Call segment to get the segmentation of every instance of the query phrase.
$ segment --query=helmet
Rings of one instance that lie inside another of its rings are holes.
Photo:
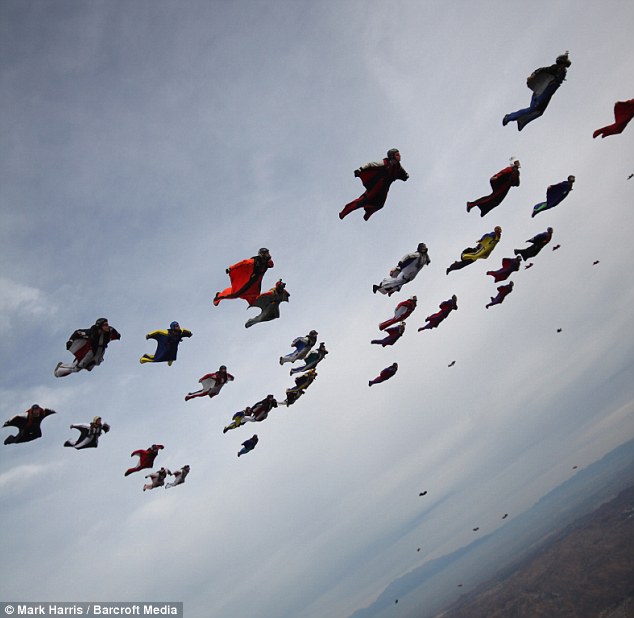
[[[171,330],[180,329],[179,323],[175,321],[174,321],[170,323],[170,328]]]
[[[389,159],[393,159],[396,154],[400,152],[398,149],[394,148],[393,148],[387,151],[387,158]]]
[[[428,251],[427,245],[424,243],[419,243],[417,247],[417,251],[423,253]]]
[[[561,55],[556,58],[556,64],[562,64],[567,67],[571,66],[571,61],[569,60],[568,51],[565,52],[565,53]]]
[[[224,365],[222,365],[219,367],[219,371],[226,371],[227,369],[228,368]]]
[[[96,320],[95,325],[100,326],[101,326],[107,323],[109,319],[105,318],[100,318]]]

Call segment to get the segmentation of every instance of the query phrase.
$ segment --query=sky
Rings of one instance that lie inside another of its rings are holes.
[[[37,403],[58,412],[44,421],[41,440],[0,448],[0,505],[3,530],[0,599],[29,601],[183,601],[186,616],[343,617],[371,603],[392,580],[475,539],[472,527],[488,534],[526,509],[581,468],[634,437],[633,277],[631,267],[634,131],[593,141],[593,130],[613,122],[613,104],[632,97],[634,6],[626,1],[588,2],[243,1],[5,1],[0,4],[0,205],[2,221],[0,249],[0,416],[4,421]],[[271,393],[281,400],[293,380],[277,360],[312,328],[330,351],[308,392],[290,408],[278,407],[265,422],[222,433],[234,413]],[[254,255],[267,246],[276,266],[265,275],[264,290],[283,278],[291,295],[278,320],[245,328],[243,323],[257,312],[238,299],[211,306],[214,294],[228,285],[227,266]],[[364,190],[352,171],[398,147],[410,180],[393,184],[385,207],[365,223],[358,211],[341,221],[337,212]],[[64,345],[70,334],[104,316],[122,335],[96,370],[55,379],[54,366],[71,358]],[[526,76],[568,49],[573,64],[545,114],[521,131],[501,123],[503,115],[529,104]],[[555,228],[552,244],[512,277],[516,288],[501,306],[484,309],[497,287],[486,273],[548,226]],[[189,463],[191,473],[182,487],[142,492],[143,472],[123,478],[132,450],[165,444],[155,464],[175,470]],[[431,264],[391,299],[371,290],[419,241],[428,244]],[[140,355],[154,351],[145,334],[175,321],[192,331],[175,364],[139,364]],[[484,218],[464,205],[489,191],[489,178],[514,157],[521,161],[521,184]],[[398,302],[415,294],[419,304],[394,347],[370,345]],[[503,236],[491,257],[447,276],[446,267],[497,224]],[[113,427],[96,449],[77,451],[61,446],[76,434],[68,425],[87,422],[97,414]],[[235,378],[216,398],[183,401],[200,377],[224,364]],[[531,219],[532,205],[544,200],[547,186],[575,174],[574,190],[560,206]],[[460,308],[435,330],[416,332],[452,293]],[[400,370],[390,381],[368,388],[368,381],[395,361]],[[257,449],[237,459],[241,443],[257,432]]]

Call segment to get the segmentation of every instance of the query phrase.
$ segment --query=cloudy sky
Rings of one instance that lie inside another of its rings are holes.
[[[500,513],[519,514],[573,473],[634,436],[631,237],[634,230],[634,127],[607,139],[592,140],[594,129],[612,123],[614,101],[633,98],[634,5],[625,1],[589,2],[243,1],[65,1],[6,0],[0,4],[0,204],[2,221],[0,249],[1,417],[3,421],[37,403],[58,412],[44,422],[42,440],[0,448],[0,503],[3,529],[0,598],[19,600],[184,600],[186,615],[316,618],[347,615],[371,602],[394,578],[473,540],[473,526],[488,534],[502,524]],[[315,328],[330,352],[308,393],[291,408],[277,408],[265,422],[222,434],[233,413],[273,392],[280,400],[293,380],[278,362],[294,338]],[[255,253],[268,246],[276,264],[263,281],[266,289],[283,277],[291,296],[279,320],[244,329],[253,313],[242,300],[211,304],[214,294],[229,283],[224,268]],[[393,184],[386,207],[366,223],[357,211],[341,222],[337,212],[363,191],[352,170],[398,146],[410,180]],[[104,315],[122,334],[97,370],[55,379],[55,363],[71,359],[64,346],[69,335]],[[545,114],[520,133],[501,117],[529,103],[526,76],[568,49],[573,64]],[[500,307],[484,308],[497,287],[486,273],[548,226],[555,228],[552,244],[513,277],[515,290]],[[143,472],[124,478],[131,452],[156,442],[166,445],[156,462],[171,469],[192,466],[186,485],[143,493]],[[421,241],[427,243],[432,263],[393,298],[372,294],[372,286]],[[193,332],[174,365],[139,365],[139,356],[154,349],[144,335],[175,320]],[[521,184],[486,218],[465,210],[465,203],[489,192],[489,177],[507,165],[511,156],[521,159]],[[369,344],[398,302],[414,294],[419,302],[402,339],[391,349]],[[63,449],[71,423],[87,422],[98,413],[113,427],[94,451]],[[445,268],[494,225],[503,227],[502,240],[490,258],[446,276]],[[183,396],[223,363],[236,378],[218,398],[185,402]],[[546,187],[571,175],[577,178],[574,190],[559,207],[531,219],[532,206],[545,198]],[[454,293],[460,307],[438,329],[418,333],[417,327]],[[396,360],[400,370],[390,382],[368,388],[368,380]],[[255,429],[261,439],[255,451],[238,460],[235,453]]]

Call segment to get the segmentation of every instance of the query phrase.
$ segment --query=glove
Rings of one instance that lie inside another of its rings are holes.
[[[361,171],[362,170],[358,169],[354,171],[354,177],[360,177],[360,173]]]

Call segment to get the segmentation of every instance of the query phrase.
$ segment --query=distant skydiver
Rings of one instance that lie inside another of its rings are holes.
[[[244,327],[248,328],[257,323],[269,321],[280,318],[280,303],[289,301],[290,293],[285,289],[286,285],[281,279],[269,291],[259,295],[251,305],[261,309],[261,313],[253,318],[247,320]]]
[[[157,341],[157,348],[154,355],[144,354],[140,359],[140,363],[150,363],[167,362],[169,367],[176,360],[179,345],[183,338],[188,338],[192,336],[192,332],[186,329],[181,329],[178,322],[173,321],[167,330],[159,330],[151,332],[146,335],[146,340],[153,339]]]
[[[405,181],[410,177],[400,164],[401,157],[400,152],[395,148],[389,150],[385,159],[381,162],[375,162],[369,163],[354,171],[354,176],[360,178],[366,190],[359,198],[347,204],[339,214],[339,218],[342,219],[356,209],[363,208],[365,212],[363,217],[366,221],[377,211],[384,207],[391,184],[396,180]]]
[[[273,268],[274,264],[268,249],[262,247],[256,256],[241,261],[227,268],[226,271],[230,278],[231,286],[220,292],[216,293],[213,303],[216,307],[222,299],[229,299],[242,298],[251,306],[260,294],[262,279],[264,275],[269,268]]]
[[[177,486],[184,483],[186,478],[189,473],[190,469],[190,465],[184,465],[181,469],[177,470],[173,473],[169,473],[174,477],[174,481],[170,483],[165,483],[165,489]]]
[[[142,450],[137,450],[131,453],[131,457],[136,456],[140,457],[138,465],[127,470],[123,476],[127,476],[143,469],[152,468],[156,457],[159,451],[165,447],[159,444],[153,444],[148,449]]]
[[[532,245],[524,249],[515,249],[514,251],[515,255],[521,255],[521,256],[525,262],[530,258],[534,257],[551,241],[554,228],[548,227],[546,231],[541,233],[526,241]]]
[[[533,93],[529,107],[517,111],[504,116],[503,121],[504,127],[510,122],[516,121],[519,132],[529,123],[544,113],[552,97],[566,78],[567,68],[572,65],[567,52],[557,57],[555,64],[548,67],[542,67],[535,70],[527,79],[527,86]]]
[[[218,395],[223,386],[229,381],[234,381],[234,376],[228,373],[225,365],[221,365],[217,372],[207,374],[198,380],[202,387],[199,391],[197,391],[188,393],[185,397],[185,402],[193,398],[208,396],[210,399],[217,395]]]
[[[572,189],[575,180],[575,176],[569,174],[568,179],[557,184],[551,185],[547,188],[546,201],[537,204],[533,207],[532,216],[533,217],[542,212],[550,209],[561,203],[568,195]]]
[[[512,187],[516,187],[520,185],[520,164],[519,160],[514,160],[512,164],[498,172],[490,178],[490,184],[493,191],[489,194],[471,202],[467,202],[467,212],[476,207],[480,208],[481,217],[483,217],[493,209],[500,205]]]
[[[401,290],[402,286],[411,281],[416,277],[423,267],[431,263],[428,253],[428,249],[425,243],[419,243],[415,252],[409,253],[402,257],[395,268],[391,270],[388,277],[383,279],[382,283],[373,286],[373,293],[379,292],[391,296],[392,294]]]
[[[288,407],[298,400],[297,399],[304,394],[306,390],[316,378],[317,374],[314,368],[295,378],[295,386],[290,388],[286,389],[286,398],[282,403]]]
[[[316,343],[318,334],[316,330],[312,330],[304,337],[296,337],[290,345],[296,349],[294,351],[280,358],[279,360],[280,366],[287,362],[291,363],[305,358],[311,349]]]
[[[405,322],[402,322],[397,325],[389,328],[385,331],[389,334],[382,339],[376,339],[371,341],[371,344],[378,344],[384,347],[393,345],[397,340],[401,338],[404,333],[405,329]]]
[[[383,369],[377,377],[369,381],[369,386],[383,382],[393,377],[396,373],[398,369],[398,365],[396,362],[384,369]]]
[[[517,272],[520,268],[521,256],[518,255],[514,258],[503,258],[502,263],[502,267],[499,269],[494,271],[492,270],[485,273],[494,277],[495,282],[505,281],[512,273]]]
[[[87,424],[72,424],[69,428],[79,430],[80,434],[78,438],[74,441],[70,440],[65,441],[64,447],[72,447],[78,450],[89,448],[97,448],[100,435],[106,433],[110,430],[110,425],[102,422],[101,416],[95,416],[91,422]]]
[[[440,311],[427,317],[426,318],[426,325],[418,329],[419,332],[423,330],[435,328],[445,319],[447,318],[451,311],[458,309],[457,302],[457,296],[453,294],[450,299],[444,301],[439,305]]]
[[[412,314],[416,307],[417,303],[417,296],[412,296],[411,298],[400,302],[396,307],[394,313],[394,317],[379,324],[379,329],[384,330],[398,322],[403,321]]]
[[[150,479],[150,483],[143,486],[143,491],[150,490],[159,487],[164,486],[164,482],[168,474],[172,474],[169,470],[163,467],[162,467],[157,471],[144,477]]]
[[[460,261],[455,261],[446,269],[446,273],[463,268],[479,259],[487,259],[500,240],[502,231],[501,227],[496,226],[492,232],[483,235],[478,242],[475,248],[467,248],[462,252]]]
[[[45,408],[41,408],[38,404],[34,404],[25,412],[17,415],[6,421],[2,427],[14,427],[18,429],[18,433],[7,437],[4,441],[5,445],[16,443],[22,443],[31,441],[36,439],[42,437],[41,422],[48,416],[56,413],[55,411]]]
[[[614,112],[615,122],[612,124],[596,130],[593,134],[593,138],[600,136],[604,138],[611,135],[620,134],[631,120],[634,116],[634,99],[616,102],[614,106]]]
[[[90,371],[96,366],[103,362],[105,351],[110,341],[118,340],[122,337],[114,328],[109,325],[107,318],[99,318],[94,325],[87,329],[79,329],[74,331],[67,342],[65,347],[74,355],[75,359],[71,364],[58,363],[54,371],[55,377],[63,377],[83,369]]]
[[[259,439],[256,433],[251,438],[247,440],[242,443],[243,448],[238,452],[237,456],[239,457],[253,450],[257,444]]]
[[[508,284],[497,287],[498,293],[495,297],[491,297],[491,301],[486,305],[486,308],[502,303],[507,295],[510,294],[513,289],[514,284],[512,280]]]
[[[561,246],[562,245],[558,244],[552,247],[552,251],[555,251],[561,248]]]
[[[328,353],[328,351],[325,347],[325,343],[321,342],[317,350],[313,350],[308,354],[304,360],[305,364],[299,367],[293,368],[290,371],[290,376],[296,373],[305,372],[316,367],[325,357]]]

